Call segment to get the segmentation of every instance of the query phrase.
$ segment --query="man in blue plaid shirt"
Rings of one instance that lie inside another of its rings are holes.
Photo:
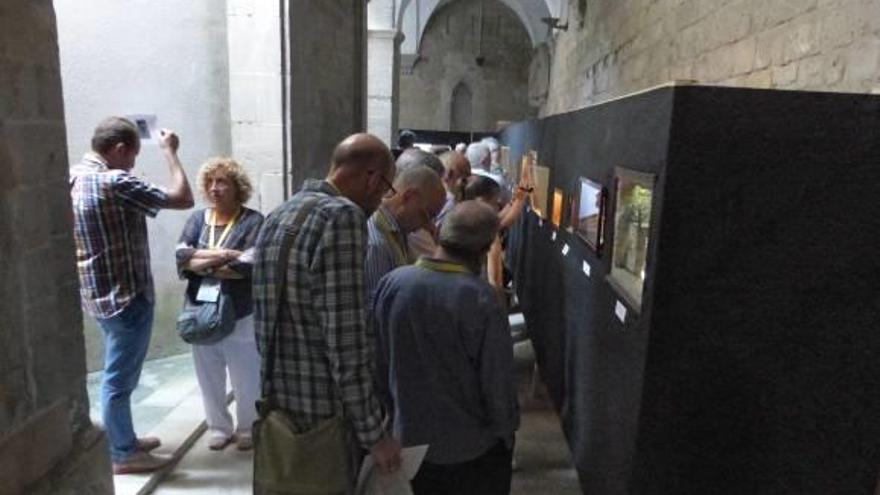
[[[342,415],[350,424],[361,446],[370,452],[380,470],[388,473],[400,465],[400,444],[387,434],[383,408],[374,390],[373,371],[374,340],[367,327],[364,276],[367,219],[378,207],[391,186],[395,173],[394,160],[389,150],[379,139],[367,134],[354,134],[343,141],[334,149],[329,176],[324,180],[306,180],[301,190],[266,218],[256,241],[253,277],[253,289],[257,343],[262,358],[264,398],[271,398],[289,417],[300,432],[311,430],[324,420]],[[286,271],[286,310],[278,323],[276,340],[273,324],[278,314],[277,288],[279,256],[285,234],[305,203],[314,201],[313,206],[300,225],[299,233],[291,245]],[[267,355],[271,345],[273,349],[271,372],[267,374]]]
[[[101,402],[104,425],[109,437],[114,474],[154,471],[169,461],[148,453],[161,443],[155,438],[136,438],[131,419],[130,396],[137,385],[151,337],[154,297],[145,217],[155,217],[161,208],[188,209],[194,204],[191,190],[177,154],[180,139],[172,132],[163,129],[157,137],[168,164],[171,180],[167,188],[152,184],[130,173],[140,149],[140,136],[136,125],[125,118],[111,117],[101,122],[94,131],[90,152],[69,170],[78,274],[83,308],[96,319],[104,335],[104,374],[101,389]]]

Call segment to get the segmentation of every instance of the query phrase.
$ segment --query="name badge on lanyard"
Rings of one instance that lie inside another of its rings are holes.
[[[219,300],[220,290],[220,280],[212,277],[203,277],[200,284],[196,297],[196,302],[202,302],[215,303]]]

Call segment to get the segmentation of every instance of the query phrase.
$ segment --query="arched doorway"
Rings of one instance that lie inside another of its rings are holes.
[[[472,114],[473,96],[471,90],[463,80],[457,84],[452,93],[450,131],[469,132],[473,130],[472,119]]]
[[[418,58],[401,66],[400,81],[400,107],[399,122],[401,128],[444,131],[491,131],[498,123],[527,119],[536,115],[529,103],[528,88],[529,67],[533,49],[529,32],[515,12],[500,0],[450,0],[432,13],[422,38]]]

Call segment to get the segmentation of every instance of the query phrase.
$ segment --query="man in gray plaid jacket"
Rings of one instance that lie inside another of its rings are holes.
[[[370,452],[380,470],[387,473],[400,466],[400,444],[387,433],[383,408],[374,390],[373,373],[374,340],[367,327],[364,276],[367,220],[389,190],[396,170],[390,150],[378,139],[368,134],[355,134],[342,141],[334,151],[326,180],[306,180],[301,190],[266,218],[256,241],[253,277],[253,290],[257,344],[262,357],[264,399],[267,394],[287,413],[299,431],[306,432],[327,419],[342,415],[349,422],[361,446]],[[273,324],[278,313],[277,288],[279,254],[285,233],[305,203],[312,203],[311,210],[303,217],[298,234],[291,245],[287,267],[286,297],[287,310],[278,325],[277,339],[272,346],[272,369],[266,374],[267,354],[273,334]]]

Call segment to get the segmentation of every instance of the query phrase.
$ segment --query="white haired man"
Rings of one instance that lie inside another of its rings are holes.
[[[433,226],[433,221],[445,203],[446,195],[440,176],[429,167],[419,165],[407,167],[398,173],[390,190],[391,195],[386,197],[368,222],[368,238],[365,268],[365,284],[369,299],[380,279],[395,268],[410,264],[411,258],[408,243],[408,235],[427,226]]]

